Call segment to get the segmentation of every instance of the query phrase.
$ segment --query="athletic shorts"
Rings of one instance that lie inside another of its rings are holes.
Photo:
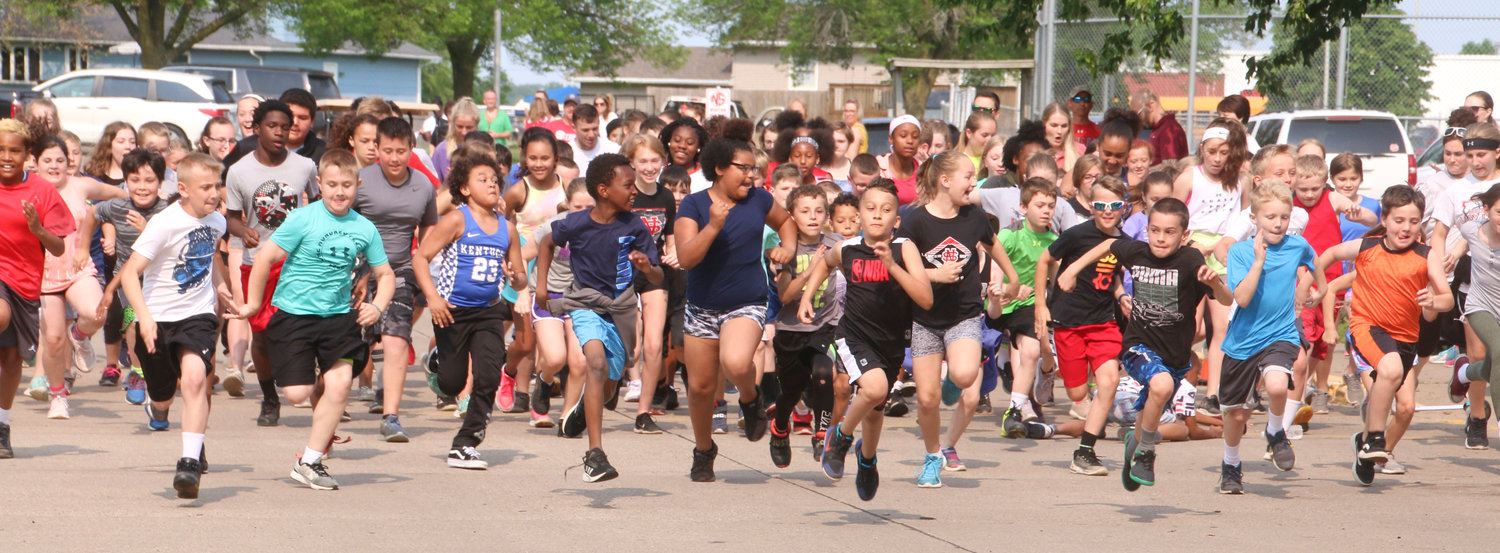
[[[182,377],[181,360],[184,355],[197,356],[203,361],[206,375],[213,372],[215,351],[217,346],[219,318],[212,314],[199,314],[180,321],[158,322],[154,347],[155,353],[148,351],[147,345],[138,333],[133,351],[140,360],[142,372],[146,380],[148,395],[152,401],[163,402],[171,400],[178,388],[178,380]]]
[[[342,360],[350,362],[353,370],[352,376],[358,376],[363,370],[369,356],[369,346],[362,338],[356,312],[323,317],[310,315],[297,315],[278,311],[271,319],[265,330],[265,338],[269,341],[267,351],[274,368],[274,377],[278,386],[313,385],[321,374]]]
[[[1382,327],[1361,323],[1351,326],[1350,330],[1355,350],[1376,369],[1371,371],[1372,377],[1377,376],[1380,362],[1387,354],[1395,354],[1399,356],[1403,371],[1400,379],[1404,382],[1406,374],[1413,368],[1416,358],[1416,343],[1399,341],[1395,339]]]
[[[1374,369],[1372,365],[1360,355],[1358,351],[1355,347],[1352,333],[1346,331],[1345,336],[1347,351],[1356,370],[1356,375],[1368,373]]]
[[[1285,373],[1290,381],[1293,374],[1293,367],[1298,355],[1298,345],[1283,341],[1278,341],[1242,360],[1225,354],[1221,371],[1219,396],[1221,406],[1226,409],[1247,409],[1254,400],[1257,384],[1266,373],[1275,371]]]
[[[767,319],[768,309],[765,304],[756,304],[744,306],[728,310],[718,310],[701,308],[688,303],[685,310],[684,322],[687,335],[705,339],[719,339],[722,326],[730,320],[737,318],[747,318],[753,320],[757,325],[764,326]]]
[[[1019,337],[1024,336],[1039,339],[1035,331],[1034,305],[1024,305],[1007,314],[1003,314],[998,318],[990,318],[986,317],[985,322],[989,328],[1007,333],[1012,346],[1018,346]]]
[[[22,359],[34,358],[38,350],[40,311],[40,299],[27,299],[20,296],[6,283],[0,281],[0,302],[6,303],[10,309],[11,315],[9,323],[4,331],[0,333],[0,348],[18,347]]]
[[[1143,390],[1134,402],[1134,411],[1141,411],[1149,394],[1150,381],[1155,375],[1163,373],[1170,375],[1173,381],[1173,391],[1175,392],[1179,382],[1183,381],[1190,367],[1183,367],[1179,368],[1166,365],[1158,353],[1143,344],[1138,344],[1121,353],[1121,359],[1122,367],[1130,377],[1143,386]]]
[[[565,320],[569,317],[567,313],[563,313],[559,315],[555,315],[548,310],[547,302],[543,302],[533,301],[531,313],[533,327],[537,321],[548,319],[557,320]],[[559,299],[563,297],[563,293],[549,290],[548,295],[550,299]]]
[[[1120,354],[1122,337],[1118,326],[1111,322],[1075,327],[1056,327],[1052,329],[1053,349],[1058,359],[1058,370],[1063,379],[1066,388],[1074,388],[1086,385],[1091,371],[1107,362],[1117,360]]]
[[[911,349],[913,357],[921,357],[944,354],[948,346],[960,340],[971,340],[982,344],[984,328],[984,315],[980,314],[970,318],[962,320],[945,329],[932,328],[913,322],[912,329]]]
[[[1329,357],[1329,348],[1323,340],[1323,334],[1326,328],[1321,307],[1315,308],[1304,308],[1300,312],[1300,327],[1302,331],[1304,343],[1307,348],[1308,354],[1311,359],[1323,360]]]
[[[618,380],[622,377],[627,358],[631,353],[624,343],[617,326],[609,319],[591,310],[579,309],[570,312],[568,316],[573,320],[573,331],[581,348],[593,341],[599,341],[604,348],[610,380]]]
[[[365,338],[372,344],[380,340],[381,336],[396,336],[411,343],[412,319],[416,297],[421,295],[411,266],[393,267],[395,278],[394,292],[381,318],[376,324],[364,330]],[[378,281],[373,274],[369,278],[367,297],[372,299],[377,289]]]
[[[778,330],[772,342],[775,354],[776,372],[780,374],[812,374],[817,356],[827,356],[834,339],[834,325],[826,325],[812,331],[800,331]]]
[[[906,347],[898,343],[881,345],[853,336],[843,336],[835,339],[834,346],[837,357],[835,365],[840,371],[848,375],[851,383],[858,386],[861,375],[873,370],[882,370],[886,379],[886,387],[898,380]]]
[[[637,295],[645,294],[645,292],[657,290],[666,290],[669,283],[667,279],[663,278],[661,282],[653,284],[642,272],[636,271],[633,276],[633,286]]]
[[[1223,235],[1211,233],[1203,231],[1190,231],[1190,237],[1191,241],[1198,244],[1205,244],[1211,247],[1223,239]],[[1227,274],[1227,267],[1214,256],[1205,256],[1205,264],[1221,276]]]
[[[264,332],[270,320],[279,310],[272,303],[273,296],[284,264],[284,260],[271,264],[261,305],[254,315],[248,318],[252,331],[258,334]],[[242,265],[240,272],[242,288],[247,298],[250,290],[249,280],[251,271],[251,265]]]

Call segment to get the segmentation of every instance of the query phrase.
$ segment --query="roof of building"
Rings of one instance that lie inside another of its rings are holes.
[[[733,57],[728,51],[704,47],[685,47],[687,53],[678,69],[665,68],[645,60],[635,60],[619,68],[614,77],[593,72],[571,75],[569,80],[581,83],[621,83],[651,85],[680,85],[731,86]]]

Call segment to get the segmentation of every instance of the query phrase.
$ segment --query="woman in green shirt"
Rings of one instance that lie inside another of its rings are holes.
[[[515,135],[510,116],[497,106],[497,94],[492,90],[486,90],[482,95],[483,108],[477,130],[488,132],[498,145],[509,146],[509,140]]]

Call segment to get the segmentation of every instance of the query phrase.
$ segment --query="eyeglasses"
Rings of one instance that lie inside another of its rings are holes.
[[[1083,103],[1092,103],[1092,96],[1076,95],[1071,98],[1072,102]]]
[[[976,105],[972,105],[971,109],[976,112],[990,113],[994,113],[995,108],[983,107]]]
[[[1466,128],[1460,127],[1448,127],[1444,132],[1443,137],[1456,136],[1460,138],[1464,137],[1466,132]]]
[[[1483,106],[1465,106],[1466,108],[1467,109],[1471,111],[1476,113],[1483,109],[1488,109]]]
[[[224,144],[233,142],[233,137],[216,138],[218,137],[203,137],[203,141],[210,143],[219,144]]]
[[[744,172],[751,173],[757,170],[757,166],[750,164],[745,164],[733,162],[729,162],[728,165],[736,168]]]
[[[607,106],[607,102],[601,102],[596,102],[593,104],[597,107],[602,107]]]
[[[1113,211],[1122,209],[1125,205],[1125,201],[1114,201],[1108,202],[1095,201],[1090,204],[1094,211]]]

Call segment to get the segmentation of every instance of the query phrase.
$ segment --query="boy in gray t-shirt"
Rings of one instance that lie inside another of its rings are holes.
[[[395,292],[380,320],[367,335],[367,341],[379,340],[383,348],[382,389],[378,395],[379,410],[370,409],[383,415],[379,437],[384,441],[402,443],[410,441],[398,419],[407,366],[416,300],[423,297],[419,291],[411,263],[414,240],[438,222],[435,185],[423,175],[410,169],[409,163],[413,134],[409,122],[391,116],[377,124],[377,146],[380,162],[360,170],[360,187],[352,209],[373,223],[381,235],[385,251],[395,275]]]

